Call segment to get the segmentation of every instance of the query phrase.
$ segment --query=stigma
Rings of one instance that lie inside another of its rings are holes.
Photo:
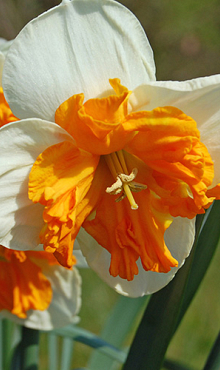
[[[138,192],[147,188],[147,186],[134,181],[136,177],[138,172],[137,168],[132,169],[131,173],[129,174],[127,166],[125,160],[124,155],[122,150],[121,150],[104,156],[107,164],[112,175],[115,181],[111,186],[106,188],[106,191],[108,194],[117,195],[119,194],[119,197],[114,201],[118,202],[123,200],[126,196],[130,204],[132,210],[138,210],[138,205],[135,201],[132,192]]]

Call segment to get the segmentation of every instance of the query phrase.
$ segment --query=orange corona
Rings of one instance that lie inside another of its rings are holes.
[[[200,135],[195,121],[175,107],[159,107],[151,111],[130,112],[128,108],[129,97],[133,93],[121,85],[119,79],[112,79],[110,83],[115,92],[107,97],[98,99],[91,99],[83,103],[83,94],[74,95],[57,108],[55,116],[56,123],[65,129],[74,138],[47,148],[37,159],[29,176],[29,197],[35,203],[39,202],[45,206],[43,216],[45,224],[40,237],[46,251],[51,251],[62,265],[70,267],[72,263],[72,250],[75,238],[81,226],[104,248],[108,250],[111,255],[110,273],[131,281],[138,272],[137,262],[139,258],[145,270],[165,273],[179,264],[171,254],[164,241],[164,233],[176,216],[191,218],[202,212],[220,195],[219,187],[210,190],[214,174],[213,162],[206,147],[200,141]]]

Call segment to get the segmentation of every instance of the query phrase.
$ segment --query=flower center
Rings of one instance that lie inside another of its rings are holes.
[[[135,210],[139,208],[133,196],[132,192],[137,192],[147,188],[146,185],[135,182],[134,180],[136,177],[138,172],[137,168],[132,169],[132,172],[129,174],[124,155],[122,150],[121,150],[104,156],[109,169],[114,179],[116,180],[111,187],[106,187],[106,193],[114,195],[121,194],[117,199],[116,197],[116,202],[123,200],[126,196],[131,206],[131,209]]]

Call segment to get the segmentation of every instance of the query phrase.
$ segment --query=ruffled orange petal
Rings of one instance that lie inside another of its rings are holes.
[[[94,218],[95,213],[103,194],[105,194],[105,190],[108,185],[112,180],[111,175],[106,167],[105,159],[102,156],[96,169],[95,174],[90,187],[88,191],[83,198],[77,205],[75,209],[75,222],[71,226],[70,232],[66,234],[66,238],[61,239],[58,247],[54,255],[57,259],[61,265],[68,267],[67,260],[75,257],[72,256],[72,249],[68,248],[68,242],[73,246],[78,233],[80,228],[83,224],[85,220]]]
[[[120,84],[120,79],[109,80],[117,95],[111,95],[105,98],[99,99],[91,99],[83,104],[84,94],[74,95],[62,104],[57,110],[55,116],[55,122],[59,125],[67,130],[73,137],[76,141],[77,146],[91,153],[98,154],[98,155],[110,153],[123,148],[124,145],[133,137],[134,133],[132,132],[125,131],[121,124],[125,119],[128,113],[127,110],[127,103],[130,92]]]
[[[8,104],[5,99],[3,92],[3,89],[4,88],[0,87],[0,127],[1,127],[8,123],[13,122],[18,120],[18,118],[14,116]]]
[[[179,216],[191,218],[195,217],[198,213],[204,213],[204,209],[208,207],[214,199],[207,196],[207,191],[211,184],[214,176],[214,169],[212,160],[205,146],[199,141],[199,133],[196,127],[196,122],[177,109],[169,107],[155,109],[151,114],[150,125],[146,119],[146,124],[126,147],[129,152],[143,160],[147,166],[151,169],[151,177],[154,181],[148,182],[150,187],[156,194],[162,198],[164,205],[169,206],[169,213],[174,217]]]
[[[206,194],[209,197],[213,197],[217,200],[219,200],[220,198],[220,184],[217,185],[213,188],[209,189]]]
[[[70,142],[63,142],[48,148],[38,157],[32,168],[29,179],[29,197],[35,202],[39,202],[45,206],[43,216],[45,224],[40,234],[40,239],[46,251],[53,253],[55,252],[55,256],[61,264],[70,268],[75,261],[72,256],[73,240],[72,230],[76,220],[76,212],[77,206],[85,196],[91,185],[95,170],[98,164],[99,158],[76,148],[74,144]]]
[[[26,256],[25,252],[15,251],[10,251],[9,254],[4,247],[0,246],[0,282],[1,286],[0,295],[0,310],[6,309],[7,310],[21,318],[26,318],[27,311],[31,309],[38,310],[44,310],[48,308],[52,298],[52,293],[51,284],[43,274],[40,267],[39,267]]]
[[[170,106],[160,107],[156,108],[151,111],[141,111],[130,113],[126,118],[126,120],[123,124],[125,130],[137,130],[138,141],[135,141],[136,135],[134,139],[132,145],[137,147],[140,152],[144,151],[147,154],[157,155],[157,153],[152,153],[152,149],[151,145],[158,145],[159,149],[162,148],[169,152],[178,149],[178,145],[175,145],[175,140],[180,138],[187,139],[188,136],[193,136],[199,138],[200,134],[195,121],[189,116],[177,108]],[[167,142],[166,137],[170,138],[170,142]],[[145,139],[151,139],[147,141],[147,146]],[[164,137],[166,141],[162,141]]]
[[[96,239],[98,243],[108,250],[111,256],[110,274],[129,280],[133,279],[134,275],[138,274],[137,260],[140,259],[145,270],[161,272],[168,272],[172,266],[178,266],[178,263],[171,255],[164,241],[164,233],[167,228],[172,223],[172,218],[167,211],[167,207],[164,207],[162,203],[160,205],[154,193],[147,189],[135,194],[135,198],[139,206],[137,211],[132,210],[126,198],[120,202],[115,202],[116,196],[102,192],[96,204],[95,218],[91,220],[87,219],[84,223],[83,226],[88,233]],[[108,181],[112,181],[108,166],[103,164],[102,171],[95,176],[97,183],[99,175],[101,180],[101,176],[105,177]],[[141,172],[139,177],[137,177],[137,181],[144,182]],[[137,168],[139,168],[139,161],[132,158]]]

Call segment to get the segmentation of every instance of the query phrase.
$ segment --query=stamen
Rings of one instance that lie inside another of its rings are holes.
[[[123,169],[123,172],[128,175],[128,171],[125,160],[124,155],[122,150],[121,150],[117,152],[117,154]]]
[[[137,192],[141,190],[148,188],[146,185],[137,183],[138,182],[132,181],[136,178],[138,171],[135,167],[130,174],[129,174],[125,160],[124,155],[122,150],[104,156],[107,164],[113,177],[116,179],[115,183],[111,186],[106,188],[106,193],[116,195],[122,193],[116,200],[116,202],[123,200],[126,196],[131,206],[131,209],[135,210],[138,209],[138,206],[134,199],[133,194],[132,196],[132,191]]]
[[[117,152],[114,152],[109,155],[111,156],[117,172],[119,175],[119,173],[123,173],[123,169],[120,162],[118,157],[116,153]]]
[[[105,155],[104,157],[111,173],[114,179],[118,178],[117,177],[117,173],[115,168],[114,165],[111,155],[109,154],[110,155]]]

